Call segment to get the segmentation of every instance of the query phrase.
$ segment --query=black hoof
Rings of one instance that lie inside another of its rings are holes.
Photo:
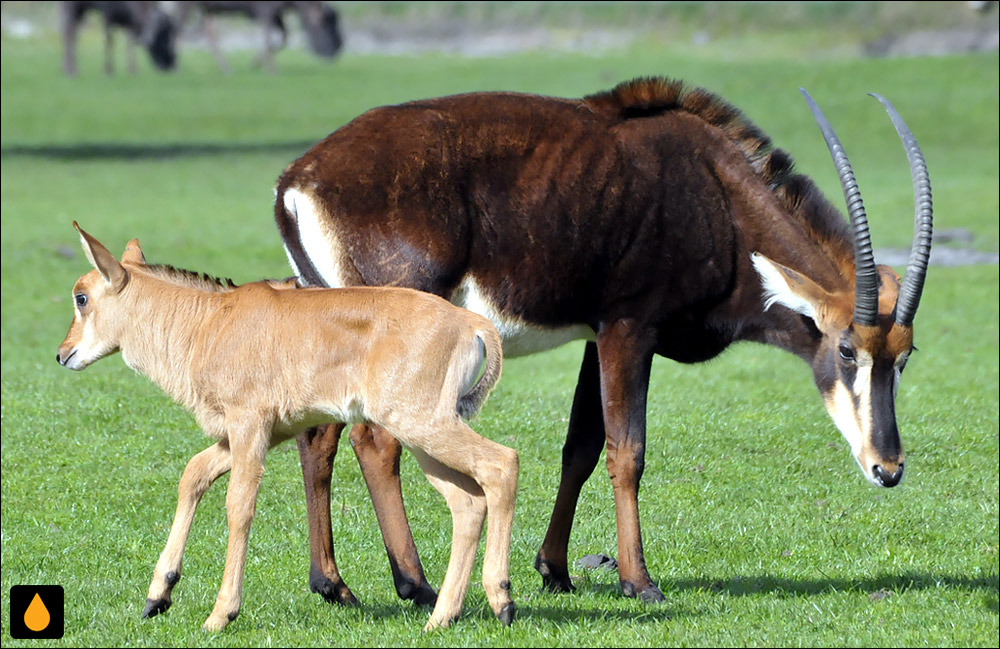
[[[399,578],[394,580],[397,593],[400,599],[413,601],[416,604],[423,607],[434,607],[437,600],[437,594],[426,581],[419,583],[409,579]]]
[[[620,582],[620,586],[623,593],[626,597],[636,597],[641,601],[648,603],[659,603],[665,601],[665,597],[662,593],[656,586],[650,585],[643,589],[637,591],[634,585],[630,582]]]
[[[437,593],[426,583],[420,585],[413,593],[410,599],[416,604],[422,607],[428,607],[432,608],[436,605],[437,599]]]
[[[172,603],[170,599],[162,598],[157,600],[147,599],[146,604],[142,613],[142,619],[149,618],[164,612],[170,607]]]
[[[328,602],[344,606],[355,606],[360,604],[344,581],[335,582],[327,577],[317,572],[311,571],[310,578],[310,590],[320,595]]]
[[[497,617],[506,627],[511,625],[515,615],[515,604],[512,602],[508,602],[502,609]]]
[[[541,590],[553,593],[565,593],[572,592],[576,589],[572,584],[567,570],[539,557],[536,557],[535,568],[542,577],[543,584]]]

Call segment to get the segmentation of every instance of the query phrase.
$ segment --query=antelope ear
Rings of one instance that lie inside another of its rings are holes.
[[[828,293],[809,278],[754,251],[751,255],[751,260],[757,273],[761,278],[765,301],[763,307],[765,311],[775,304],[780,304],[802,315],[809,317],[820,327],[820,308],[828,297]]]
[[[126,262],[145,265],[146,261],[140,246],[138,238],[134,238],[129,241],[121,258],[122,263],[126,263]]]
[[[73,226],[79,233],[83,250],[88,260],[100,273],[113,290],[118,291],[123,288],[128,278],[127,272],[108,250],[100,242],[80,228],[74,220]]]

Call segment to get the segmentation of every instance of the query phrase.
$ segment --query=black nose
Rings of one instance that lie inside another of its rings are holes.
[[[902,477],[904,468],[903,464],[900,464],[895,472],[890,474],[879,465],[875,465],[872,471],[883,487],[894,487],[899,483]]]

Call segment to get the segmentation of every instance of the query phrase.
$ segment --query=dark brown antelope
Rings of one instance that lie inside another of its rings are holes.
[[[363,422],[383,429],[412,451],[431,484],[445,497],[453,517],[452,550],[441,593],[425,629],[448,625],[460,613],[486,515],[489,519],[482,580],[491,607],[503,623],[510,624],[515,610],[509,591],[509,546],[519,459],[513,450],[477,435],[462,419],[476,413],[501,375],[501,339],[488,320],[431,295],[402,288],[297,289],[287,283],[260,282],[237,286],[170,267],[147,265],[137,240],[130,241],[120,263],[105,247],[75,224],[92,270],[77,281],[73,290],[75,318],[56,356],[59,364],[77,371],[118,350],[128,366],[145,375],[192,412],[204,432],[220,441],[191,458],[180,481],[178,504],[168,541],[155,568],[143,616],[160,614],[171,605],[171,592],[180,577],[183,552],[195,510],[203,494],[218,477],[232,470],[226,501],[230,537],[222,585],[205,629],[220,630],[238,616],[248,539],[267,449],[323,422],[338,422],[325,433],[335,438],[346,423]]]
[[[733,107],[711,93],[667,79],[638,79],[579,100],[510,93],[474,93],[375,108],[334,132],[285,169],[276,187],[275,215],[291,266],[306,284],[320,286],[392,285],[427,290],[489,317],[501,333],[507,356],[531,353],[580,337],[587,341],[562,458],[562,475],[551,520],[535,563],[547,589],[572,591],[567,565],[567,547],[578,496],[604,448],[616,504],[620,585],[624,594],[656,602],[664,598],[645,567],[636,496],[644,467],[646,398],[653,354],[689,364],[709,360],[736,341],[756,341],[791,351],[810,365],[821,396],[868,481],[881,487],[895,487],[903,475],[904,460],[895,415],[896,387],[913,346],[912,323],[922,290],[931,243],[931,195],[926,166],[914,138],[890,103],[879,96],[903,141],[913,177],[917,230],[905,279],[874,260],[864,208],[846,154],[817,106],[806,97],[834,158],[849,210],[849,224],[808,178],[793,172],[791,159]],[[424,602],[432,599],[408,528],[399,491],[398,444],[377,427],[356,426],[349,433],[377,509],[398,593]],[[310,586],[329,599],[346,601],[350,592],[335,573],[329,527],[330,442],[337,430],[314,430],[298,440],[309,503],[313,563]]]
[[[102,18],[104,33],[105,74],[110,75],[114,74],[113,30],[118,27],[125,32],[127,39],[127,65],[130,73],[136,73],[135,48],[137,43],[141,43],[149,53],[153,64],[160,70],[170,70],[175,67],[176,59],[175,45],[177,30],[175,20],[160,8],[158,2],[141,1],[63,1],[60,5],[64,54],[63,63],[65,74],[75,77],[78,71],[76,50],[77,34],[87,14],[91,12],[99,14]]]

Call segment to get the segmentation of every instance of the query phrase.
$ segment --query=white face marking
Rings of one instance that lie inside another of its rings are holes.
[[[570,341],[580,339],[594,341],[594,332],[587,325],[574,325],[556,328],[548,328],[531,324],[521,319],[501,313],[477,285],[474,277],[467,275],[462,281],[450,297],[452,303],[481,315],[490,320],[498,330],[503,341],[503,350],[506,357],[522,356],[554,348]]]
[[[344,286],[339,261],[341,251],[339,243],[331,230],[323,225],[321,214],[311,197],[295,188],[289,188],[284,192],[283,201],[286,209],[295,216],[301,242],[304,250],[312,264],[328,286],[337,288]],[[293,270],[299,271],[295,264],[291,263]]]
[[[79,340],[70,352],[70,356],[65,365],[68,369],[80,371],[112,352],[114,347],[99,339],[97,335],[93,316],[83,324],[82,333]],[[77,312],[75,318],[78,322],[81,317]]]
[[[867,440],[871,440],[872,428],[871,395],[871,381],[873,366],[873,358],[863,350],[856,350],[858,366],[853,384],[848,386],[838,380],[835,384],[833,392],[825,400],[825,404],[832,419],[850,445],[852,453],[867,479],[877,486],[881,486],[872,474],[872,469],[863,459]]]

